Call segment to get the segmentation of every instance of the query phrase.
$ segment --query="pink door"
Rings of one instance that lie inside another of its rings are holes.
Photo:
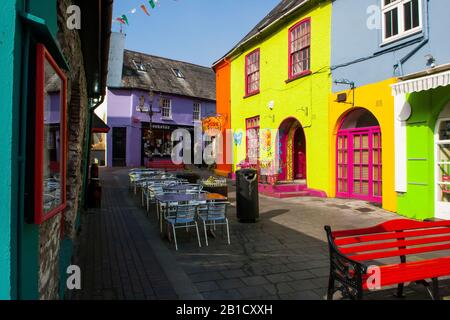
[[[382,169],[381,154],[382,156],[381,137],[381,132],[379,127],[372,127],[368,128],[347,129],[339,131],[337,141],[337,179],[336,184],[338,197],[351,198],[381,203],[382,199],[382,178],[381,180]]]

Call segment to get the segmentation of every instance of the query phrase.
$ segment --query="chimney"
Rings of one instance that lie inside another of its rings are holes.
[[[108,78],[107,85],[109,87],[122,87],[122,79],[123,65],[126,35],[122,33],[116,32],[111,33],[111,40],[109,56]]]

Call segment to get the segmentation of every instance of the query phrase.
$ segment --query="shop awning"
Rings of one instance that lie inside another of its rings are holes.
[[[110,131],[110,127],[99,117],[94,113],[93,118],[92,133],[107,133]]]
[[[411,93],[424,91],[450,85],[450,71],[442,72],[427,76],[400,82],[392,85],[392,92],[394,96]]]

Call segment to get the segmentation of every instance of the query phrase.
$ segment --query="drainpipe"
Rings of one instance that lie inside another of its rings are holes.
[[[81,199],[84,209],[86,210],[88,209],[87,205],[87,201],[86,197],[89,179],[89,169],[90,165],[91,145],[92,133],[93,119],[93,115],[95,111],[105,100],[105,96],[101,94],[100,100],[91,107],[88,112],[88,122],[84,149],[84,154],[86,154],[86,157],[83,172],[84,170],[84,176],[83,180],[84,182],[83,191]]]
[[[400,72],[400,76],[404,75],[403,69],[403,65],[411,58],[423,47],[429,42],[429,10],[428,12],[429,6],[429,0],[427,0],[426,3],[426,12],[427,14],[425,23],[426,23],[425,31],[424,40],[418,44],[415,48],[401,59],[399,61],[395,66],[394,64],[394,71],[395,73],[395,69],[399,68]]]

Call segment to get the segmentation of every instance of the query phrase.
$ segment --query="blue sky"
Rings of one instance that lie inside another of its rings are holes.
[[[127,34],[126,45],[127,49],[208,66],[221,57],[227,52],[257,24],[280,0],[159,0],[160,6],[152,10],[148,4],[148,0],[115,0],[114,11],[114,19],[126,13],[129,20],[129,26],[123,28],[123,32]],[[141,4],[146,4],[151,16],[147,17],[140,8]],[[113,23],[113,31],[119,31],[119,23]],[[137,12],[133,14],[129,12],[135,7]]]

